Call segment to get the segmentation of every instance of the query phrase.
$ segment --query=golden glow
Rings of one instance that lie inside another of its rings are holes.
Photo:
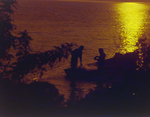
[[[38,81],[39,79],[40,78],[35,78],[37,77],[33,78],[33,81]]]
[[[120,26],[118,32],[120,33],[121,39],[123,39],[121,46],[121,53],[126,54],[124,53],[131,52],[132,52],[137,49],[136,43],[138,42],[139,37],[141,37],[143,33],[144,27],[144,23],[147,16],[146,11],[147,6],[144,4],[137,3],[131,2],[123,2],[125,3],[121,3],[117,4],[117,12],[119,13],[119,17],[117,19],[120,24]]]

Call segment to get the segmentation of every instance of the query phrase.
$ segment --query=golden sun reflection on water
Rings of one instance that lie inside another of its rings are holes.
[[[126,2],[122,3],[118,3],[116,8],[118,15],[117,22],[118,22],[120,26],[118,31],[121,37],[122,41],[122,43],[120,49],[120,53],[124,54],[128,52],[132,52],[137,49],[136,43],[137,43],[139,38],[143,35],[145,22],[147,15],[146,10],[148,6],[144,4],[137,3],[131,2],[132,3]]]

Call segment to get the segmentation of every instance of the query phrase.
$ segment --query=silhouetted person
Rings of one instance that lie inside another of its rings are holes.
[[[105,59],[106,55],[103,50],[104,49],[100,48],[99,49],[100,56],[95,56],[94,59],[95,60],[99,61],[98,62],[98,70],[100,71],[104,70],[105,63]]]
[[[72,52],[71,63],[71,68],[74,69],[77,67],[78,57],[80,60],[80,64],[82,67],[82,51],[84,48],[85,47],[81,45],[78,49],[76,49]]]

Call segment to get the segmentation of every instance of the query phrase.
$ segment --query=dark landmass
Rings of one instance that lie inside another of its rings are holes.
[[[135,70],[138,66],[132,61],[136,60],[134,55],[132,59],[131,55],[135,53],[131,53],[124,55],[118,54],[113,58],[106,61],[106,67],[103,73],[99,74],[96,70],[92,71],[87,71],[84,69],[77,69],[75,75],[71,73],[66,78],[71,81],[72,92],[70,98],[67,103],[63,103],[63,95],[59,95],[58,90],[52,85],[48,83],[44,82],[34,82],[30,84],[19,83],[18,85],[14,85],[3,79],[1,86],[1,97],[0,101],[1,105],[1,114],[8,115],[11,113],[12,116],[18,115],[25,116],[29,115],[36,116],[52,116],[56,117],[61,116],[72,116],[74,117],[85,116],[89,117],[94,116],[100,116],[117,117],[121,116],[130,117],[139,116],[146,117],[149,115],[150,103],[149,96],[150,98],[150,87],[149,83],[150,71],[141,69],[139,70]],[[78,80],[89,82],[92,81],[96,82],[97,86],[96,90],[92,91],[88,94],[87,94],[85,98],[77,99],[75,95],[73,90],[75,89],[75,82]],[[67,107],[63,106],[67,104]]]

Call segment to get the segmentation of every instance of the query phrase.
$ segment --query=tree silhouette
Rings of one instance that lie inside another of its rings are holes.
[[[22,31],[24,32],[19,32],[18,34],[14,34],[13,32],[16,28],[15,25],[12,24],[12,20],[10,16],[14,13],[13,8],[16,8],[17,4],[16,0],[0,0],[0,26],[1,24],[0,31],[0,57],[0,77],[1,79],[6,78],[11,79],[11,81],[16,81],[16,79],[19,83],[24,76],[24,75],[29,73],[30,72],[36,72],[35,68],[36,69],[41,71],[41,75],[43,74],[43,70],[47,70],[42,65],[49,64],[51,68],[56,61],[61,61],[63,57],[64,58],[67,58],[69,54],[71,51],[72,44],[68,44],[68,43],[60,45],[62,46],[60,47],[54,47],[54,49],[48,51],[35,53],[31,52],[29,45],[29,44],[32,39],[28,34],[27,30]],[[14,50],[13,54],[12,52],[11,54],[10,50]]]
[[[150,44],[149,39],[145,38],[142,38],[141,40],[140,38],[137,44],[137,45],[139,48],[137,51],[137,52],[139,56],[139,60],[138,58],[137,64],[138,64],[140,69],[149,70],[150,68]]]
[[[33,53],[29,46],[30,42],[32,39],[28,34],[27,30],[17,33],[17,34],[13,32],[16,28],[16,26],[12,24],[11,14],[14,14],[13,7],[16,8],[17,4],[16,0],[0,0],[0,94],[2,95],[0,98],[0,103],[2,104],[0,107],[0,111],[4,111],[9,112],[14,108],[14,112],[15,111],[19,109],[24,110],[29,110],[28,106],[32,110],[37,108],[38,109],[62,106],[63,101],[64,99],[63,95],[59,95],[58,90],[55,86],[46,82],[34,82],[30,84],[26,84],[23,82],[21,82],[21,78],[22,80],[26,74],[36,72],[38,69],[41,73],[41,77],[43,75],[43,71],[47,70],[46,69],[43,65],[49,64],[50,67],[54,67],[53,66],[55,62],[59,62],[64,58],[66,59],[72,50],[72,48],[73,44],[69,44],[67,43],[63,44],[60,46],[54,46],[54,49],[48,51],[42,52]],[[26,108],[21,108],[24,107]]]
[[[13,6],[14,8],[17,3],[16,0],[0,0],[0,26],[1,24],[0,31],[0,56],[1,54],[0,58],[1,72],[1,76],[4,77],[2,78],[7,77],[6,71],[7,71],[8,66],[10,66],[10,62],[14,56],[11,54],[10,53],[10,49],[12,48],[16,49],[19,45],[20,44],[21,46],[21,44],[19,41],[17,44],[18,37],[16,37],[16,36],[12,34],[12,32],[15,28],[15,24],[14,26],[11,22],[12,22],[12,20],[10,16],[15,12],[12,9]]]

